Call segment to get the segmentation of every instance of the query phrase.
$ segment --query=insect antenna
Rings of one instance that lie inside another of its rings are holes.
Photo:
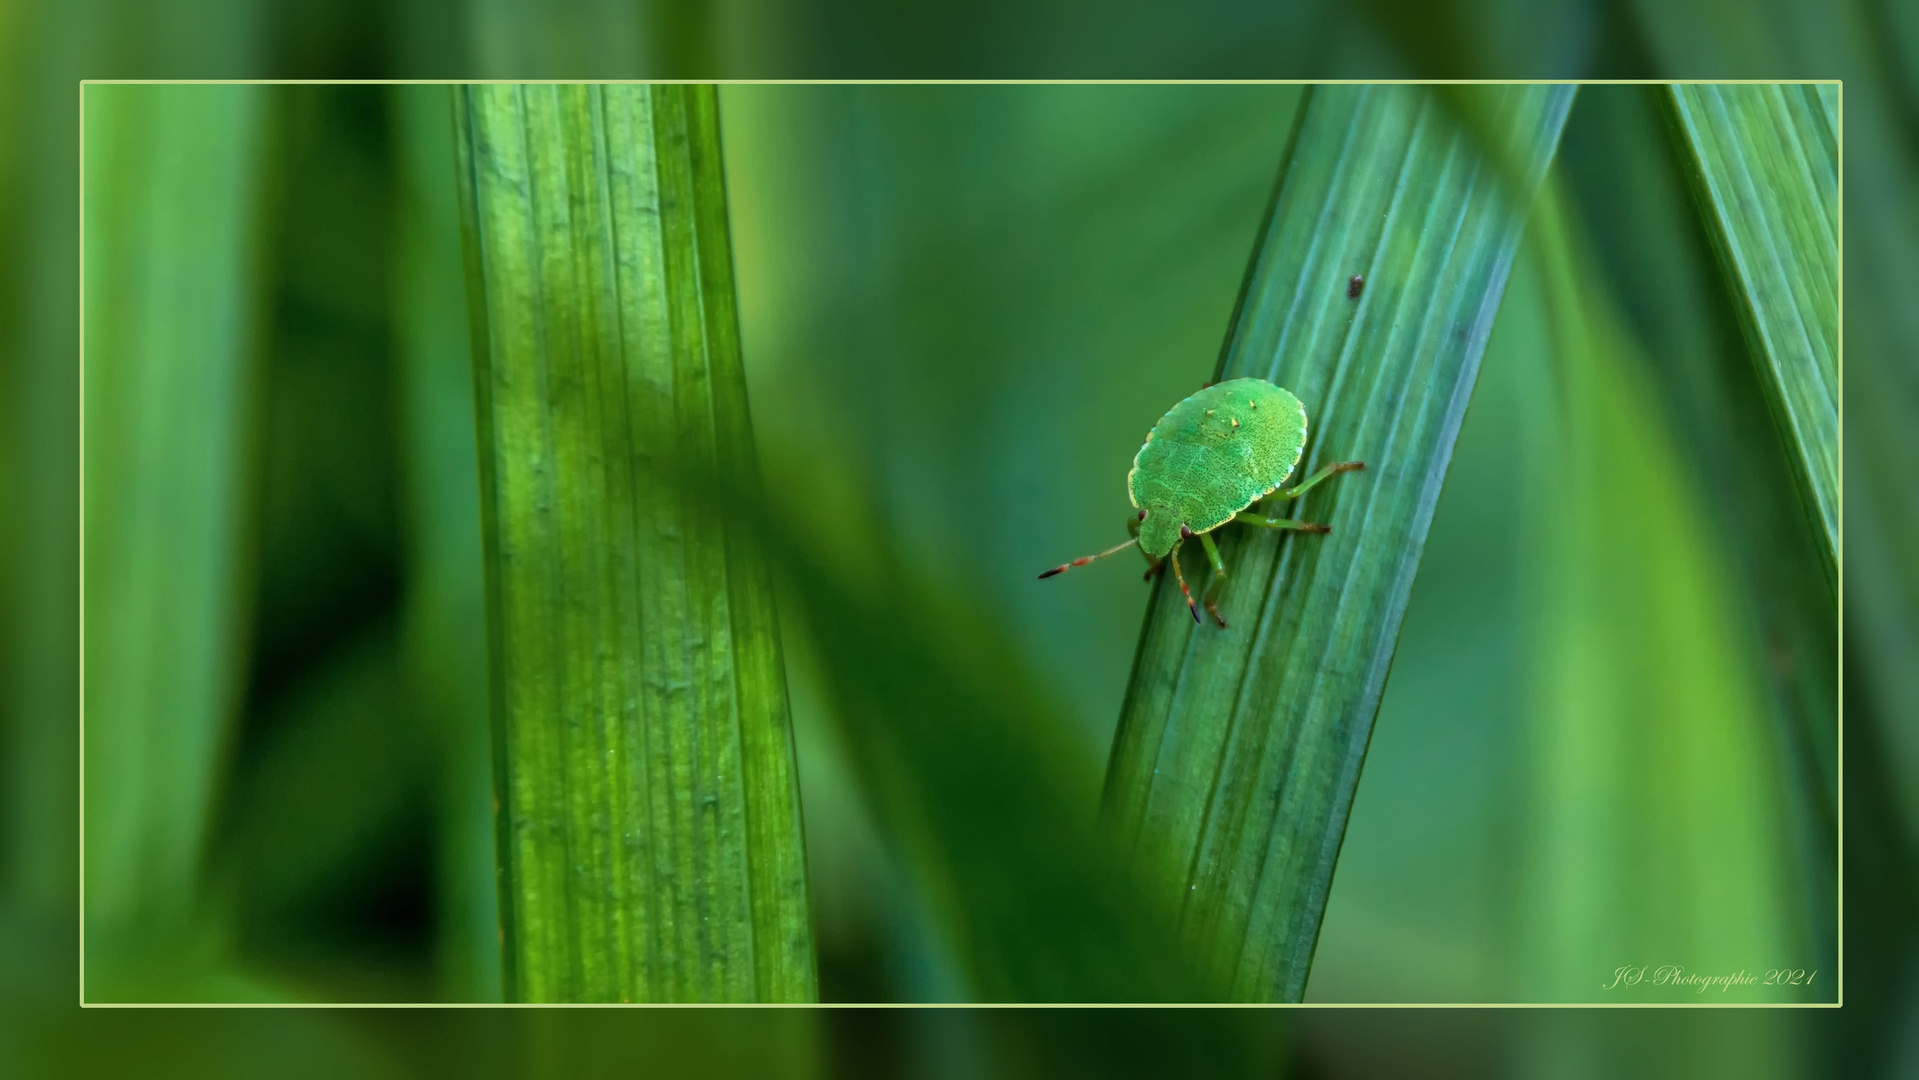
[[[1125,549],[1137,543],[1137,536],[1097,554],[1078,558],[1045,571],[1038,575],[1038,579],[1044,579],[1064,572],[1070,569],[1085,565]]]

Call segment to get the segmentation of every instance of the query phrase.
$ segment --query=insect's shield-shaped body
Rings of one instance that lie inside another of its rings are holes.
[[[1293,394],[1261,378],[1240,378],[1209,386],[1176,404],[1155,425],[1135,458],[1128,482],[1133,505],[1147,512],[1139,524],[1139,545],[1148,555],[1158,559],[1171,551],[1185,530],[1192,535],[1210,532],[1279,487],[1299,463],[1306,440],[1307,420],[1303,404]]]
[[[1149,563],[1149,580],[1169,564],[1196,623],[1200,612],[1179,562],[1182,542],[1196,536],[1213,570],[1203,604],[1222,628],[1228,625],[1216,602],[1228,573],[1210,532],[1235,519],[1252,526],[1317,533],[1331,532],[1328,524],[1243,512],[1266,495],[1292,500],[1332,475],[1364,468],[1360,461],[1335,462],[1290,489],[1278,490],[1302,459],[1308,423],[1303,403],[1290,392],[1259,378],[1241,378],[1205,387],[1169,410],[1151,430],[1128,475],[1128,488],[1137,515],[1126,523],[1133,538],[1094,555],[1083,556],[1040,573],[1041,578],[1052,577],[1138,544]]]

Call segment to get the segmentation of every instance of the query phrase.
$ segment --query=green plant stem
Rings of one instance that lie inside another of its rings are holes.
[[[527,1001],[808,1001],[816,995],[798,802],[782,663],[767,568],[716,515],[673,485],[670,469],[742,473],[754,459],[740,351],[715,95],[711,86],[490,86],[462,87],[455,106],[473,324],[507,997]]]
[[[1490,156],[1430,94],[1415,87],[1316,87],[1304,104],[1215,378],[1262,376],[1294,391],[1308,407],[1311,437],[1299,476],[1337,460],[1365,460],[1368,468],[1314,489],[1295,516],[1331,524],[1330,537],[1227,528],[1219,545],[1232,574],[1222,602],[1231,629],[1194,626],[1176,589],[1161,580],[1148,613],[1109,768],[1103,813],[1181,910],[1182,933],[1194,952],[1244,1000],[1300,1000],[1350,804],[1435,502],[1534,187],[1550,161],[1574,90],[1570,87],[1499,88],[1452,95],[1448,104],[1481,108],[1471,128],[1510,140]],[[1349,299],[1346,281],[1356,273],[1366,277],[1362,297]]]

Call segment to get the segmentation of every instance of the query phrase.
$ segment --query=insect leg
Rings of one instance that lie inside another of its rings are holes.
[[[1325,466],[1306,480],[1292,488],[1273,493],[1273,498],[1286,499],[1297,498],[1309,489],[1323,480],[1337,473],[1359,470],[1364,468],[1364,462],[1353,461],[1351,462],[1339,462]]]
[[[1167,558],[1172,564],[1176,578],[1196,623],[1201,621],[1196,604],[1184,578],[1178,559],[1179,549],[1183,541],[1175,543]]]
[[[1226,628],[1226,622],[1218,610],[1217,597],[1226,580],[1226,571],[1216,545],[1210,533],[1202,533],[1199,538],[1211,564],[1213,572],[1208,586],[1204,594],[1204,603],[1207,610],[1222,629]]]
[[[1241,512],[1232,519],[1237,522],[1269,528],[1297,530],[1307,532],[1330,533],[1330,526],[1318,523],[1279,518],[1271,518],[1251,513]]]

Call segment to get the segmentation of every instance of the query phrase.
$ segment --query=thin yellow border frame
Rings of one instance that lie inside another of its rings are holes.
[[[1583,79],[1579,80],[1421,79],[529,79],[83,79],[79,81],[79,440],[79,679],[79,901],[79,1006],[83,1008],[484,1008],[488,1009],[567,1008],[1139,1008],[1337,1009],[1399,1008],[1622,1009],[1836,1009],[1844,1006],[1844,679],[1838,690],[1836,919],[1837,995],[1834,1002],[1608,1002],[1574,1003],[1483,1002],[1341,1003],[1319,1002],[1261,1003],[1150,1003],[1082,1005],[1054,1003],[725,1003],[313,1002],[226,1003],[214,1002],[87,1002],[85,995],[85,544],[85,89],[91,85],[638,85],[643,84],[916,86],[921,85],[1430,85],[1838,85],[1837,179],[1838,425],[1837,640],[1840,668],[1844,658],[1844,419],[1844,266],[1844,83],[1837,79]]]

